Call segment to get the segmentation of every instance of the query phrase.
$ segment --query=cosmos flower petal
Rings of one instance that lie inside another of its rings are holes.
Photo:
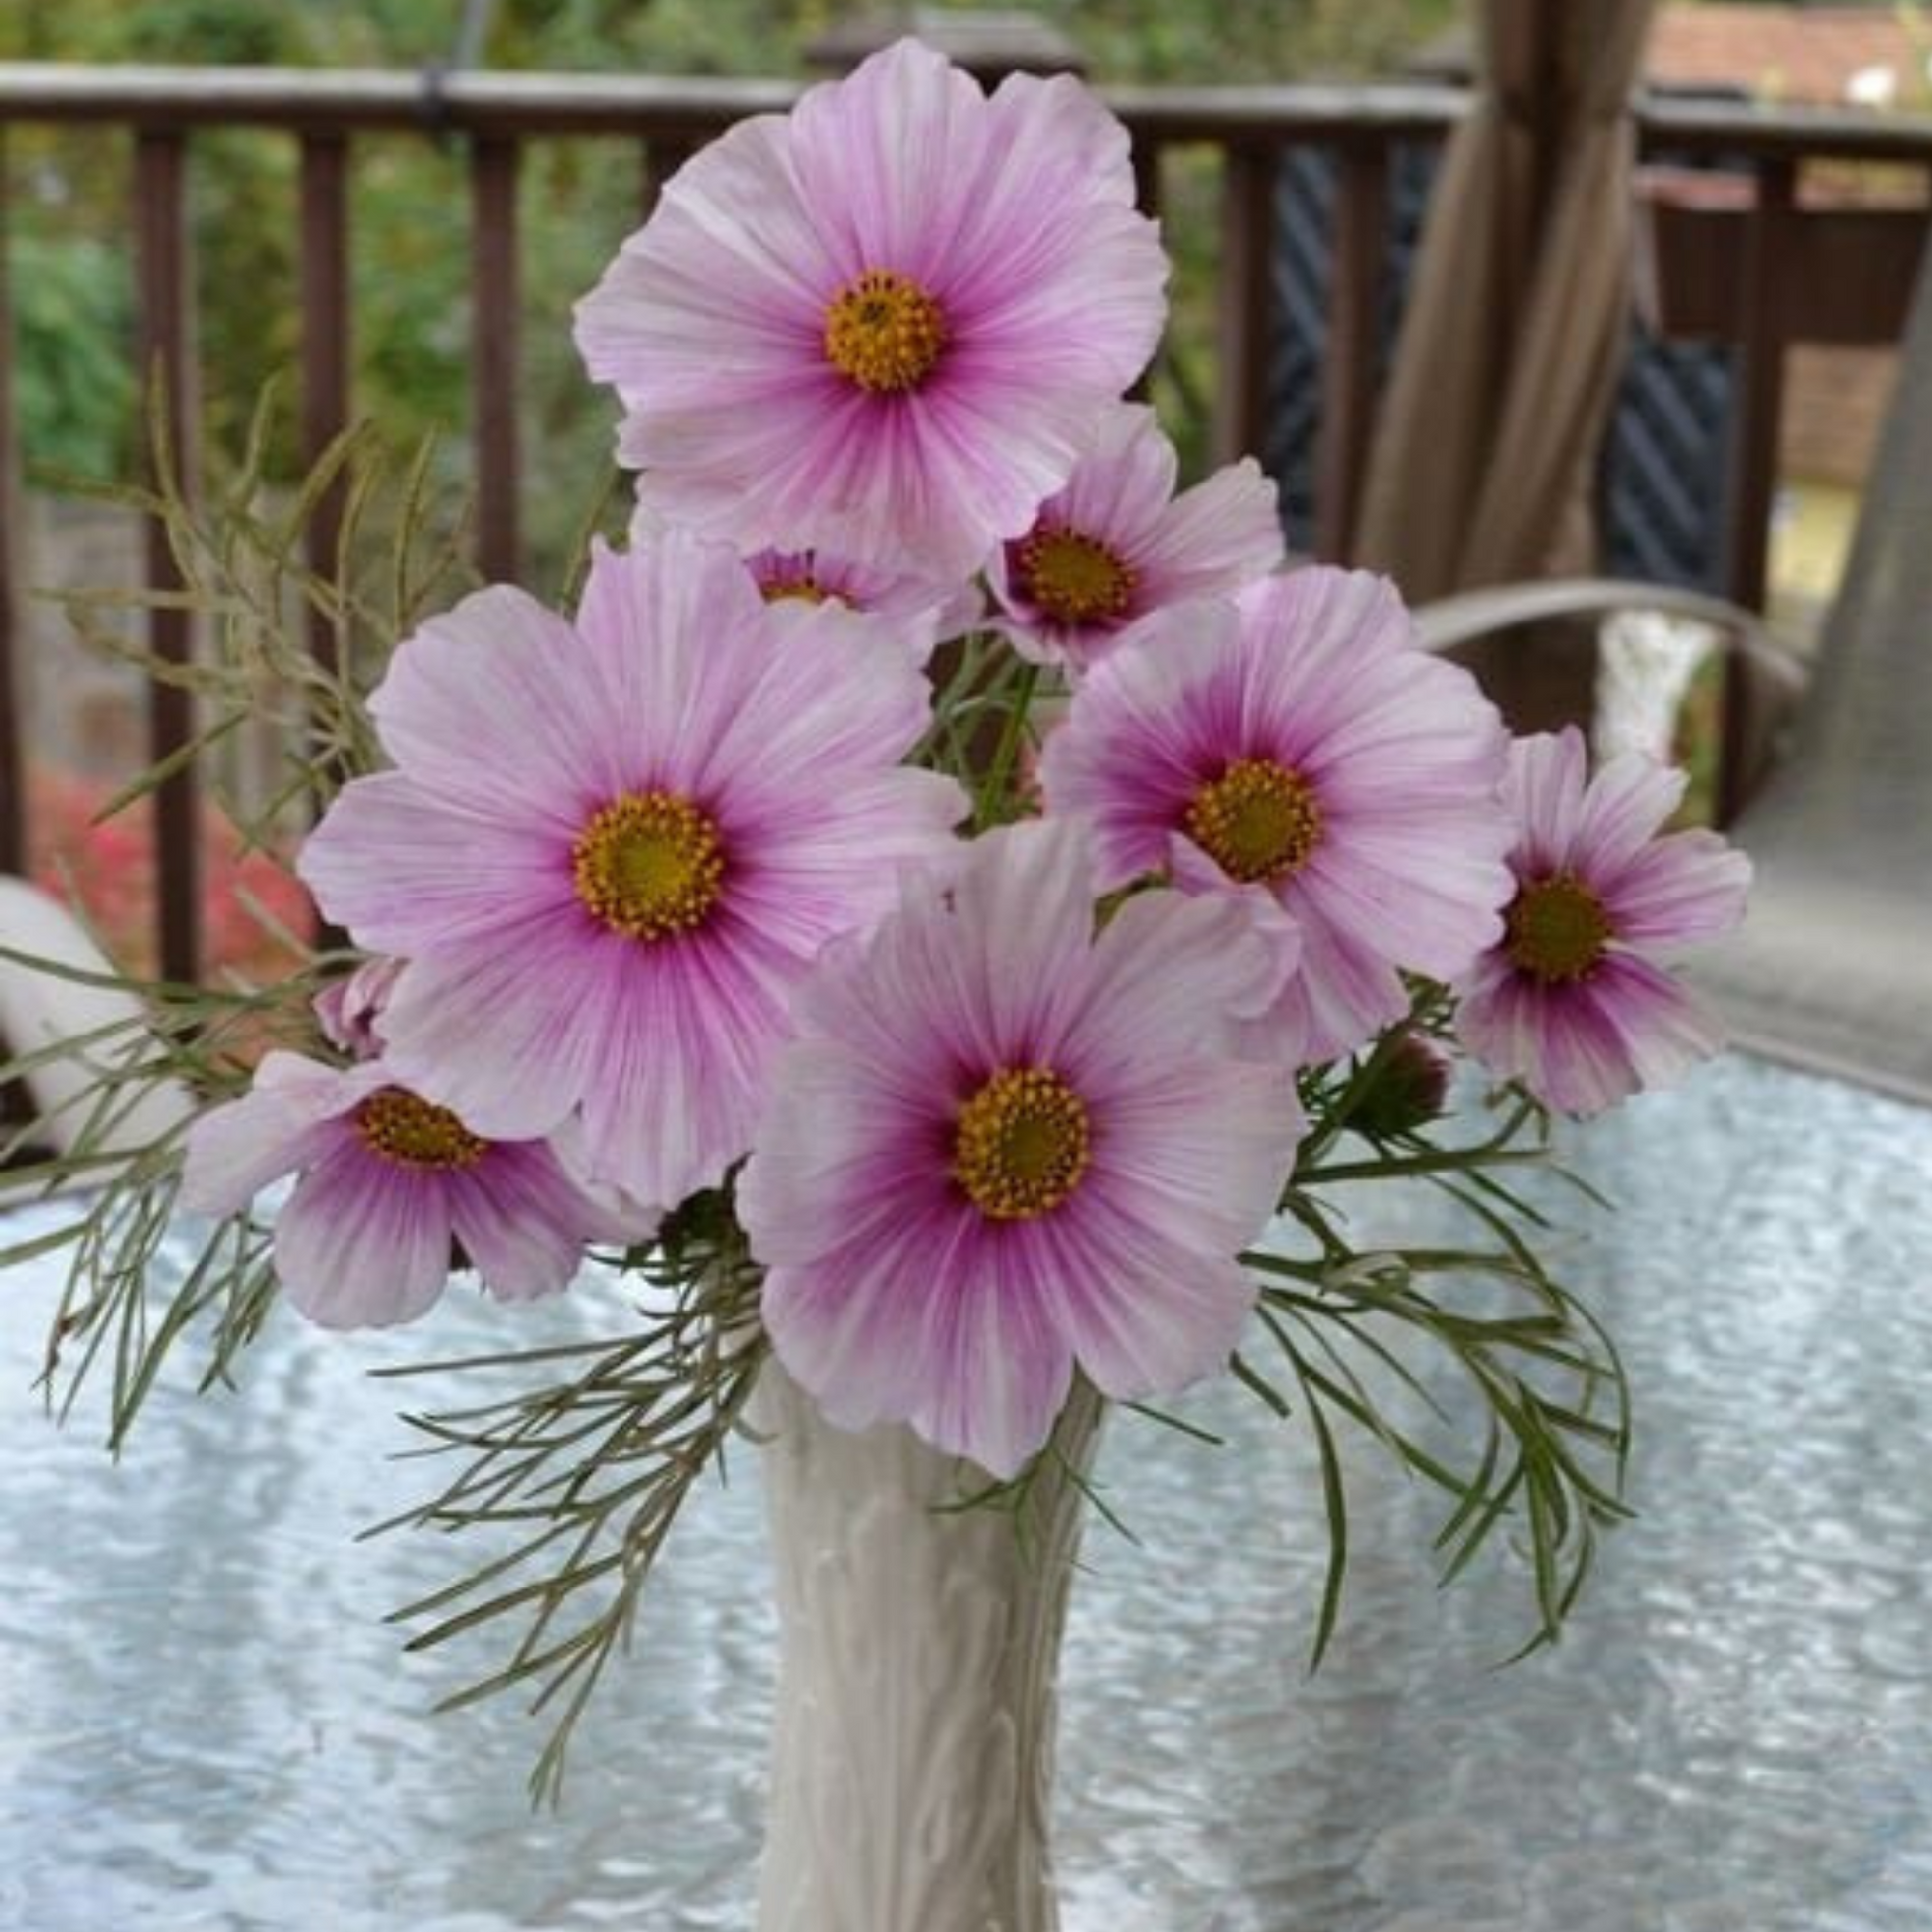
[[[455,1236],[494,1295],[503,1300],[523,1300],[556,1293],[567,1287],[581,1262],[585,1237],[600,1216],[570,1181],[547,1147],[540,1143],[497,1143],[474,1169],[453,1172],[446,1179],[447,1206]]]
[[[1688,772],[1661,765],[1639,753],[1630,752],[1609,759],[1597,772],[1586,790],[1578,818],[1573,849],[1578,854],[1587,853],[1592,871],[1600,877],[1637,855],[1657,834],[1681,800],[1688,785]]]
[[[1059,1276],[1056,1311],[1083,1372],[1103,1394],[1118,1400],[1138,1400],[1188,1386],[1226,1367],[1256,1304],[1255,1283],[1233,1259],[1204,1260],[1147,1236],[1145,1229],[1124,1223],[1109,1268],[1097,1267],[1090,1256],[1083,1272]]]
[[[1599,874],[1591,870],[1620,940],[1633,946],[1672,947],[1714,939],[1731,930],[1742,918],[1751,877],[1750,860],[1713,831],[1694,829],[1653,840],[1620,865]]]
[[[1236,590],[1276,569],[1284,557],[1277,484],[1251,457],[1217,470],[1175,497],[1140,555],[1148,598],[1164,603]]]
[[[370,1069],[347,1074],[297,1054],[276,1049],[263,1057],[247,1094],[204,1113],[190,1127],[179,1202],[186,1212],[226,1215],[243,1209],[261,1189],[303,1166],[335,1142],[340,1118],[381,1084],[384,1076]]]
[[[581,680],[553,676],[556,661],[581,649],[569,623],[520,589],[498,585],[474,593],[447,612],[431,618],[399,647],[369,707],[386,749],[397,764],[465,812],[488,819],[499,816],[506,792],[521,806],[568,823],[587,786],[577,750],[595,693]],[[477,647],[488,647],[495,674],[485,681],[475,677]]]
[[[1521,827],[1520,858],[1524,872],[1553,872],[1565,868],[1582,826],[1583,800],[1587,774],[1587,755],[1582,732],[1571,726],[1556,734],[1534,734],[1514,741],[1505,794]]]
[[[538,1139],[553,1132],[597,1078],[605,1043],[603,1010],[581,997],[559,998],[560,984],[582,988],[593,976],[593,962],[614,949],[601,935],[587,945],[571,932],[553,932],[546,947],[528,932],[515,932],[504,945],[454,945],[409,962],[397,980],[385,1018],[388,1033],[385,1059],[408,1086],[457,1112],[481,1134],[505,1139]],[[478,1037],[480,1014],[488,1014],[486,1043]]]
[[[474,809],[398,770],[362,777],[344,789],[302,848],[295,868],[328,917],[350,929],[368,949],[407,958],[425,945],[493,939],[502,929],[505,905],[519,906],[523,916],[571,910],[568,835],[544,806],[522,825],[495,815],[482,819]]]
[[[451,1220],[442,1174],[408,1173],[367,1154],[345,1135],[342,1144],[303,1175],[277,1217],[274,1239],[275,1269],[290,1303],[311,1321],[330,1328],[383,1327],[419,1317],[441,1296],[451,1263]]]
[[[907,1420],[934,1447],[968,1457],[999,1479],[1011,1479],[1044,1445],[1071,1386],[1073,1355],[1068,1339],[1024,1262],[1024,1243],[979,1246],[974,1269],[945,1273],[934,1282],[926,1325],[928,1355],[918,1403]]]
[[[1152,1055],[1224,1050],[1243,1021],[1269,1009],[1300,960],[1300,930],[1285,920],[1264,924],[1244,894],[1235,892],[1194,898],[1173,892],[1140,894],[1122,906],[1096,940],[1087,980],[1087,1002],[1100,1023],[1089,1035],[1075,1020],[1066,1035],[1074,1077]],[[1123,1024],[1112,1016],[1132,1014],[1132,1024]]]
[[[1712,1017],[1670,977],[1640,957],[1615,956],[1587,984],[1542,989],[1521,976],[1500,976],[1466,998],[1458,1016],[1458,1032],[1473,1054],[1499,1074],[1517,1078],[1553,1108],[1582,1117],[1600,1112],[1641,1090],[1668,1084],[1723,1045],[1723,1035]]]

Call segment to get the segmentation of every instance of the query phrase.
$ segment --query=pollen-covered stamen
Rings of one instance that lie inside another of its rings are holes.
[[[1312,787],[1300,773],[1270,759],[1244,758],[1229,762],[1219,777],[1200,787],[1189,805],[1181,829],[1211,856],[1229,877],[1241,883],[1271,882],[1296,874],[1309,862],[1324,834],[1323,814]]]
[[[400,1088],[390,1087],[379,1090],[357,1106],[352,1121],[366,1148],[385,1160],[402,1167],[450,1171],[471,1167],[488,1150],[489,1142],[470,1132],[453,1112]]]
[[[833,296],[824,318],[823,345],[827,360],[853,383],[874,394],[899,394],[919,387],[936,367],[948,340],[944,315],[934,298],[910,278],[892,270],[867,270]]]
[[[759,589],[764,602],[799,601],[814,605],[822,604],[834,595],[808,573],[791,579],[773,578],[760,582]]]
[[[676,793],[654,791],[623,795],[598,812],[585,827],[572,849],[573,877],[578,898],[593,915],[611,929],[631,938],[653,942],[698,929],[710,915],[721,895],[727,858],[716,826],[707,814]]]
[[[1017,1067],[998,1071],[965,1102],[956,1121],[952,1173],[969,1198],[987,1218],[999,1220],[1032,1219],[1060,1207],[1078,1186],[1090,1160],[1089,1120],[1084,1102],[1057,1073],[1041,1067]]]
[[[1505,950],[1512,963],[1525,973],[1546,983],[1571,983],[1587,977],[1606,955],[1613,933],[1612,923],[1599,897],[1587,884],[1566,871],[1523,883],[1505,915]]]
[[[1126,617],[1138,582],[1134,568],[1101,541],[1068,528],[1040,525],[1017,546],[1017,565],[1022,593],[1054,621],[1069,623],[1087,623]]]

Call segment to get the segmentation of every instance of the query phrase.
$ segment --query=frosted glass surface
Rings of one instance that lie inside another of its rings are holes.
[[[1142,1546],[1093,1531],[1067,1645],[1060,1845],[1069,1932],[1923,1932],[1932,1868],[1932,1114],[1735,1059],[1578,1137],[1579,1165],[1621,1208],[1564,1207],[1566,1271],[1612,1322],[1639,1391],[1638,1522],[1620,1533],[1561,1649],[1499,1673],[1490,1666],[1525,1630],[1521,1581],[1487,1574],[1438,1594],[1427,1563],[1433,1504],[1367,1452],[1355,1454],[1356,1534],[1344,1632],[1319,1678],[1302,1668],[1318,1588],[1319,1526],[1306,1444],[1232,1390],[1209,1391],[1186,1412],[1228,1438],[1216,1450],[1130,1417],[1114,1422],[1101,1472]],[[613,1291],[592,1283],[534,1323],[460,1296],[413,1335],[345,1344],[277,1320],[236,1396],[160,1395],[120,1469],[99,1452],[97,1410],[57,1433],[29,1390],[55,1283],[44,1268],[7,1277],[0,1326],[0,1928],[381,1932],[745,1928],[751,1913],[773,1650],[755,1457],[700,1496],[657,1584],[633,1655],[582,1732],[564,1810],[532,1815],[522,1781],[540,1734],[510,1701],[432,1720],[424,1708],[458,1681],[454,1663],[404,1657],[383,1613],[448,1578],[455,1548],[419,1533],[354,1545],[353,1534],[421,1491],[387,1385],[366,1367],[608,1323]]]

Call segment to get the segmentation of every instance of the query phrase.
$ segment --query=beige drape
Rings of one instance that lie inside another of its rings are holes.
[[[1469,115],[1450,140],[1438,181],[1370,463],[1356,540],[1357,560],[1392,573],[1412,602],[1476,585],[1587,566],[1587,508],[1590,470],[1621,358],[1627,312],[1634,130],[1627,110],[1654,0],[1478,0],[1479,90]]]

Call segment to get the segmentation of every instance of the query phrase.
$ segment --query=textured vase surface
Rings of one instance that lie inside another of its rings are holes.
[[[759,1932],[1058,1932],[1049,1843],[1059,1647],[1080,1518],[1078,1488],[1059,1465],[1038,1477],[1027,1500],[1023,1535],[1001,1508],[949,1509],[976,1484],[977,1472],[897,1426],[852,1433],[833,1428],[776,1365],[767,1363],[759,1393],[781,1643],[768,1830],[760,1880]],[[1056,1438],[1067,1466],[1084,1470],[1098,1433],[1099,1400],[1080,1388]]]

